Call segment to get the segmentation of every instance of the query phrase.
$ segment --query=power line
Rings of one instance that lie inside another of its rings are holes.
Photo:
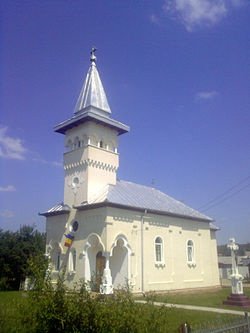
[[[236,184],[231,187],[230,188],[219,195],[205,204],[204,204],[198,208],[198,210],[202,209],[207,206],[208,206],[212,203],[218,200],[219,200],[228,193],[232,191],[232,190],[245,182],[249,179],[250,179],[250,176],[249,176],[245,178]]]
[[[216,206],[222,203],[233,196],[237,194],[243,190],[250,186],[250,184],[248,184],[246,185],[237,191],[232,193],[232,194],[222,199],[216,203],[213,204],[205,209],[202,210],[203,212],[208,210],[215,206]]]

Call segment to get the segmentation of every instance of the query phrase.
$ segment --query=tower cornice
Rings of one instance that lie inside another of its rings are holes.
[[[65,134],[67,130],[84,123],[87,121],[91,120],[95,122],[111,128],[117,130],[119,136],[120,135],[129,132],[130,128],[126,125],[111,118],[107,117],[104,116],[97,111],[96,108],[90,108],[85,111],[78,114],[77,114],[71,118],[59,124],[54,127],[54,131],[63,134]]]

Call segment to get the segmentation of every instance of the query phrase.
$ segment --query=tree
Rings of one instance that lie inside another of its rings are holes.
[[[24,225],[20,227],[20,230],[16,232],[6,231],[0,230],[0,290],[7,289],[11,289],[15,290],[19,288],[20,282],[23,281],[26,275],[28,264],[28,259],[32,256],[43,256],[45,252],[45,248],[46,238],[45,233],[42,233],[37,230],[35,230],[35,226]]]

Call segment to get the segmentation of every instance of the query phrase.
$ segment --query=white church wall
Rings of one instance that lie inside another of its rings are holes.
[[[69,142],[74,143],[76,139],[82,141],[84,138],[84,144],[77,147],[70,151],[64,153],[64,166],[65,174],[64,197],[64,203],[71,206],[80,204],[84,201],[88,201],[93,196],[100,191],[103,186],[107,184],[116,184],[116,172],[119,166],[119,158],[118,154],[110,149],[111,146],[117,151],[118,140],[116,131],[94,123],[88,122],[73,129],[68,130],[66,134],[65,145]],[[96,145],[93,145],[92,138],[94,134]],[[99,147],[102,140],[103,147]]]
[[[124,276],[128,277],[134,292],[142,292],[141,255],[141,226],[143,217],[144,261],[144,291],[153,290],[171,290],[189,288],[187,289],[215,286],[219,286],[219,277],[217,259],[216,240],[214,236],[214,232],[210,232],[208,223],[194,221],[186,219],[150,214],[144,214],[129,210],[105,207],[84,211],[72,209],[70,215],[61,215],[47,218],[47,235],[48,243],[52,239],[60,244],[62,248],[61,266],[68,267],[69,249],[64,246],[65,238],[64,234],[69,232],[71,223],[75,221],[79,222],[79,228],[74,234],[73,246],[76,252],[76,271],[66,276],[69,284],[85,279],[89,280],[95,269],[95,256],[101,250],[104,254],[111,251],[110,264],[112,278],[115,287],[124,284]],[[158,236],[162,238],[162,262],[156,262],[155,241]],[[194,259],[192,263],[188,262],[187,247],[188,240],[192,240],[194,247]],[[116,246],[115,241],[119,237],[126,240],[130,250],[123,247]],[[97,240],[96,244],[87,245],[91,237]]]
[[[208,223],[179,218],[147,214],[144,218],[144,227],[143,231],[144,241],[144,290],[169,290],[189,288],[199,288],[219,285],[216,250],[216,241],[211,240],[209,225]],[[142,291],[141,264],[141,219],[143,214],[139,214],[134,212],[112,208],[108,208],[108,220],[110,223],[107,227],[107,247],[110,248],[113,240],[117,235],[121,234],[125,235],[132,249],[132,254],[130,257],[130,280],[133,286],[133,291]],[[163,262],[157,263],[155,257],[155,240],[158,236],[162,237],[163,243]],[[188,262],[187,249],[187,244],[188,240],[192,240],[194,245],[194,259],[192,263]]]

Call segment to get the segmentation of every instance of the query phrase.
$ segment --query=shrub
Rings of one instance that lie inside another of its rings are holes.
[[[64,272],[60,275],[55,287],[52,285],[49,272],[45,273],[44,267],[39,267],[39,263],[34,261],[30,263],[32,275],[34,279],[34,289],[28,292],[28,303],[27,308],[23,312],[23,322],[30,321],[33,332],[96,332],[120,332],[124,333],[129,332],[167,332],[167,312],[172,310],[162,307],[154,307],[149,296],[147,304],[136,304],[129,287],[115,291],[114,295],[102,295],[90,293],[88,287],[84,282],[75,286],[73,290],[68,290],[64,283]]]

